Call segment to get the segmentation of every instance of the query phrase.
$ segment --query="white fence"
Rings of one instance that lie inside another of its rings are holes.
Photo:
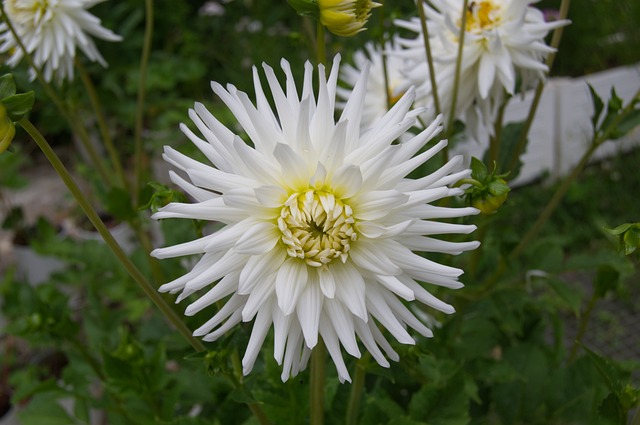
[[[548,80],[543,92],[533,125],[529,134],[529,143],[523,158],[523,166],[520,176],[514,181],[514,185],[525,184],[537,178],[547,170],[554,179],[566,174],[575,166],[588,147],[592,132],[590,120],[593,113],[593,108],[587,84],[589,82],[606,104],[612,87],[626,104],[640,88],[640,64],[612,69],[578,78],[555,78]],[[594,159],[599,159],[640,146],[640,129],[638,127],[624,138],[616,141],[607,141],[594,153]],[[533,92],[527,92],[525,96],[512,99],[505,113],[505,123],[522,121],[526,118],[533,96]],[[474,142],[468,142],[456,147],[454,152],[462,152],[466,155],[480,157],[485,147]]]

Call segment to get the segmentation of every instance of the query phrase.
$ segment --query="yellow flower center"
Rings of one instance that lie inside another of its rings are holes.
[[[499,17],[498,15],[499,7],[490,0],[482,0],[478,1],[470,1],[466,14],[466,22],[465,29],[469,32],[478,32],[489,29],[496,25]]]
[[[357,234],[354,229],[355,222],[350,206],[337,199],[331,192],[322,190],[309,189],[305,191],[293,193],[285,203],[278,218],[278,226],[282,234],[281,240],[285,244],[288,255],[305,261],[309,266],[320,267],[326,265],[338,257],[344,263],[348,256],[351,242],[357,240]]]

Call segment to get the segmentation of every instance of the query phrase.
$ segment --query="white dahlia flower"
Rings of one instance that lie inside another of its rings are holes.
[[[105,0],[3,0],[4,9],[24,47],[31,56],[36,67],[41,70],[46,81],[51,81],[55,73],[56,79],[60,84],[64,79],[73,79],[74,58],[78,47],[92,61],[97,61],[106,68],[107,64],[99,52],[90,36],[109,41],[120,41],[121,37],[101,25],[101,20],[85,10]],[[24,54],[6,23],[2,22],[0,26],[0,53],[10,52],[7,64],[14,67],[23,59]],[[31,76],[35,79],[35,72],[31,69]]]
[[[433,334],[402,302],[415,300],[448,314],[455,310],[429,293],[422,282],[455,289],[464,286],[457,280],[462,270],[437,263],[411,251],[458,253],[478,247],[478,242],[455,243],[431,237],[439,234],[472,232],[476,226],[436,222],[432,219],[468,216],[478,212],[473,208],[451,208],[429,205],[432,201],[461,194],[461,189],[447,187],[469,174],[469,170],[457,171],[462,159],[456,157],[436,172],[414,181],[405,177],[443,148],[445,140],[421,153],[417,153],[440,129],[439,120],[405,143],[393,143],[416,122],[416,112],[408,112],[415,96],[411,89],[368,132],[361,132],[360,126],[369,70],[366,66],[338,121],[333,118],[339,62],[337,57],[327,80],[324,67],[319,65],[318,94],[314,96],[312,64],[306,64],[301,98],[287,61],[281,60],[287,83],[283,89],[271,67],[263,66],[276,110],[272,109],[261,85],[258,71],[254,67],[255,105],[246,93],[212,82],[212,89],[229,108],[248,136],[247,142],[220,123],[201,103],[188,113],[205,141],[184,125],[180,128],[214,165],[205,165],[166,146],[163,158],[183,172],[186,179],[173,172],[170,179],[194,198],[195,203],[171,203],[152,216],[156,218],[188,218],[223,223],[222,229],[197,240],[152,251],[156,258],[203,254],[190,272],[160,288],[162,292],[179,293],[178,302],[205,288],[211,288],[187,307],[185,314],[191,315],[221,300],[227,299],[213,317],[193,333],[207,341],[214,341],[240,322],[254,322],[242,364],[245,375],[251,371],[269,330],[273,325],[274,357],[283,368],[283,381],[305,368],[311,350],[321,336],[342,381],[350,379],[340,347],[353,356],[360,357],[359,341],[383,367],[390,366],[386,358],[399,359],[379,327],[385,328],[400,343],[415,344],[407,326],[428,338]]]
[[[548,69],[544,62],[545,57],[555,50],[545,44],[545,38],[551,29],[569,24],[567,20],[545,22],[542,11],[529,6],[534,0],[470,0],[466,13],[465,32],[456,113],[456,117],[467,112],[481,114],[485,124],[492,124],[496,110],[504,99],[504,93],[514,94],[518,75],[522,78],[522,87],[527,87],[537,78],[543,78]],[[463,0],[431,0],[431,6],[424,4],[425,13],[427,17],[438,91],[444,113],[449,113],[451,106],[463,4]],[[399,39],[399,44],[405,48],[404,57],[411,60],[407,73],[409,79],[418,86],[428,86],[423,92],[426,96],[417,102],[422,105],[432,105],[432,96],[421,25],[419,18],[414,18],[410,21],[396,21],[396,25],[410,30],[418,34],[415,39]]]
[[[393,105],[397,102],[413,83],[404,76],[404,60],[396,54],[398,50],[395,43],[386,43],[384,51],[372,42],[368,42],[363,50],[358,50],[353,57],[354,65],[343,65],[340,72],[340,79],[347,87],[337,87],[337,95],[342,103],[346,102],[356,84],[361,78],[362,70],[366,67],[370,67],[369,77],[366,89],[367,93],[362,110],[361,129],[368,129],[379,119],[383,117]],[[386,79],[385,76],[385,64],[386,66]]]

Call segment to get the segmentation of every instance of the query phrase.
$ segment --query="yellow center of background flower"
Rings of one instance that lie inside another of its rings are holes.
[[[499,9],[491,0],[485,0],[483,1],[473,1],[469,4],[466,15],[466,21],[465,30],[471,32],[478,32],[492,28],[498,22],[498,13]]]
[[[351,242],[357,240],[357,234],[354,229],[354,220],[351,208],[335,197],[331,192],[310,189],[292,194],[285,203],[278,219],[278,226],[282,234],[281,240],[285,244],[288,255],[305,261],[309,266],[318,267],[325,265],[339,257],[344,263],[348,256]]]

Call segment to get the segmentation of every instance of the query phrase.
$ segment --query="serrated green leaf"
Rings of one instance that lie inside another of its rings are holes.
[[[32,91],[26,93],[16,94],[4,99],[1,101],[7,109],[8,116],[13,122],[18,121],[28,114],[32,109],[35,99],[35,93]]]
[[[601,98],[596,92],[591,85],[587,83],[590,93],[592,101],[594,108],[594,114],[591,119],[594,132],[597,127],[597,124],[600,117],[604,108],[604,103]]]
[[[0,101],[8,97],[13,96],[16,92],[16,86],[14,78],[12,74],[4,74],[0,79]]]
[[[583,345],[581,346],[585,351],[589,359],[596,368],[597,371],[603,380],[608,389],[617,396],[622,394],[625,389],[625,384],[620,380],[621,371],[612,363],[609,360],[602,357],[587,347]]]

